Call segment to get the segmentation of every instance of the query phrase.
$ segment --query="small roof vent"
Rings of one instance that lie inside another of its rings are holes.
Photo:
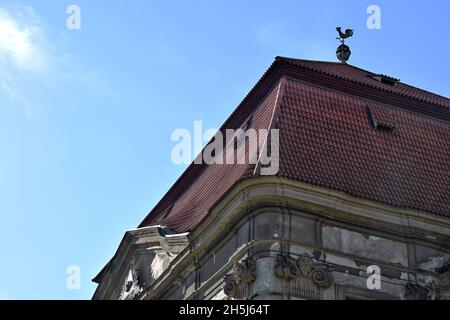
[[[365,109],[369,122],[372,127],[373,128],[380,131],[389,132],[393,132],[395,128],[395,124],[393,123],[389,123],[385,121],[377,119],[370,108],[366,107]]]
[[[370,75],[371,78],[383,84],[384,84],[391,86],[395,86],[399,81],[400,83],[400,79],[395,78],[381,74]]]

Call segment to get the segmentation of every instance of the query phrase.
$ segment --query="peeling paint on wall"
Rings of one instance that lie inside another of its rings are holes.
[[[338,228],[326,226],[322,228],[322,241],[325,248],[343,252],[349,254],[360,256],[387,263],[395,264],[399,264],[406,267],[408,264],[407,245],[403,243],[390,240],[374,236],[369,236],[356,232]]]

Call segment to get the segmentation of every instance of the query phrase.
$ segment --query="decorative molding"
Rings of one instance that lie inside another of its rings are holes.
[[[310,278],[304,277],[299,277],[294,279],[288,283],[290,297],[296,297],[304,299],[317,300],[321,300],[321,294],[320,289]]]
[[[225,294],[228,298],[237,298],[242,299],[241,295],[237,293],[242,292],[241,287],[249,285],[256,280],[256,263],[252,258],[248,258],[240,262],[236,262],[233,268],[232,273],[225,276],[223,289]]]
[[[119,300],[132,300],[136,298],[143,290],[144,286],[145,288],[145,283],[141,281],[140,274],[139,276],[140,271],[131,266],[128,275],[125,280],[122,286],[122,290],[119,297]]]
[[[330,271],[328,266],[324,264],[315,264],[313,258],[307,254],[304,254],[296,260],[289,256],[280,254],[278,255],[276,264],[274,270],[276,276],[281,279],[288,281],[300,278],[308,278],[319,288],[330,288],[334,281],[332,273]]]
[[[446,263],[444,263],[441,267],[436,270],[438,273],[443,274],[450,274],[450,260],[447,260]],[[449,284],[450,286],[450,283]]]
[[[403,235],[431,243],[435,243],[439,245],[446,245],[441,241],[435,241],[419,235],[423,232],[431,232],[446,236],[450,235],[450,229],[447,218],[435,216],[431,214],[411,209],[395,208],[388,205],[358,198],[300,182],[278,177],[261,177],[257,179],[249,179],[241,182],[213,209],[211,213],[191,237],[191,241],[198,241],[200,234],[204,243],[211,243],[211,238],[215,239],[220,238],[220,232],[215,233],[211,230],[221,231],[227,227],[222,221],[233,221],[241,218],[246,213],[252,201],[269,202],[276,196],[283,198],[283,203],[300,208],[314,215],[323,216],[326,220],[330,215],[344,223],[357,221],[363,227],[369,223],[383,223],[383,231],[393,235]],[[408,216],[411,226],[407,229],[404,225],[404,216]],[[212,235],[208,241],[204,240],[206,235]],[[421,230],[419,234],[410,230]],[[245,206],[246,210],[242,210]],[[323,214],[326,210],[327,214]]]
[[[433,288],[414,283],[407,283],[405,291],[404,300],[435,300],[436,298],[436,294],[434,289]]]
[[[419,265],[419,269],[434,273],[436,275],[429,285],[426,283],[420,286],[408,284],[406,290],[405,299],[416,300],[450,300],[450,263],[449,256],[447,253],[446,255],[434,256],[429,257],[429,259]]]
[[[304,276],[308,276],[311,272],[314,266],[313,258],[307,254],[303,254],[297,261],[297,264],[300,271]]]
[[[193,234],[190,238],[195,249],[190,252],[187,248],[172,264],[171,271],[164,274],[153,284],[146,297],[152,299],[157,299],[167,292],[167,286],[171,283],[176,275],[187,272],[191,268],[193,259],[203,257],[211,252],[214,245],[224,239],[227,229],[231,227],[231,221],[240,221],[258,215],[260,209],[270,205],[271,196],[266,192],[273,187],[276,191],[276,195],[282,198],[286,205],[300,209],[307,214],[321,216],[325,222],[331,217],[342,223],[348,223],[351,217],[354,224],[364,228],[368,222],[376,221],[383,224],[380,229],[392,236],[405,233],[407,237],[424,240],[428,244],[435,245],[435,240],[426,239],[420,235],[426,232],[417,233],[413,231],[407,232],[402,229],[402,216],[407,216],[412,225],[416,228],[420,225],[420,230],[427,231],[435,230],[440,235],[437,244],[446,247],[440,240],[446,234],[450,234],[450,227],[444,225],[444,218],[440,218],[427,214],[408,209],[393,209],[386,205],[355,199],[350,196],[340,195],[328,190],[322,190],[318,187],[306,185],[299,182],[277,177],[263,177],[256,180],[246,180],[240,183],[214,208],[212,213]],[[324,207],[331,207],[324,202],[328,198],[335,206],[323,213]],[[247,246],[242,249],[246,250],[259,241],[259,236]],[[201,285],[202,290],[207,287],[206,283]],[[305,206],[307,201],[315,205]],[[218,275],[218,279],[223,275],[222,271]],[[231,267],[228,265],[223,271]],[[344,216],[344,211],[349,212]],[[358,220],[352,219],[358,216]],[[248,210],[252,210],[250,215]],[[316,256],[314,261],[318,261]],[[258,202],[255,206],[256,199]]]
[[[322,266],[317,266],[311,271],[310,276],[312,280],[318,287],[326,289],[332,286],[334,280],[332,275],[330,271],[329,273],[328,266],[324,265],[320,265]]]
[[[235,278],[238,283],[243,282],[241,283],[249,284],[255,281],[256,279],[256,265],[255,261],[251,258],[248,258],[239,263],[240,262],[236,262],[234,269]]]
[[[276,276],[281,279],[289,281],[298,277],[301,273],[297,265],[296,261],[289,256],[284,255],[280,254],[279,256],[278,254],[277,260],[274,271]]]
[[[228,298],[234,298],[236,295],[237,287],[237,283],[234,277],[234,274],[229,274],[225,276],[224,281],[224,285],[223,290],[225,294]]]

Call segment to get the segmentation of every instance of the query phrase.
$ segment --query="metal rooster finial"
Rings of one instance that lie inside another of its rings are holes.
[[[339,35],[339,37],[337,39],[344,43],[345,39],[346,39],[353,36],[354,30],[352,29],[346,29],[344,34],[341,30],[343,29],[341,27],[337,27],[336,30],[338,31]]]
[[[345,32],[342,32],[342,28],[341,27],[337,27],[336,29],[339,35],[338,40],[340,40],[341,44],[337,49],[336,54],[337,57],[339,61],[343,63],[347,63],[351,55],[351,51],[349,47],[345,44],[345,39],[352,37],[354,33],[354,29],[346,29]]]

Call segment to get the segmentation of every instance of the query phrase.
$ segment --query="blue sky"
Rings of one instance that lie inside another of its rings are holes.
[[[193,129],[194,120],[202,120],[207,128],[217,128],[233,110],[277,55],[335,61],[336,26],[355,28],[355,36],[348,42],[353,52],[350,64],[399,78],[404,82],[450,97],[450,37],[449,26],[450,5],[448,1],[228,1],[178,1],[34,0],[30,1],[0,1],[0,299],[90,299],[96,286],[90,281],[114,253],[125,231],[136,227],[182,172],[185,167],[172,164],[170,154],[172,148],[171,133],[178,128]],[[375,3],[381,8],[382,30],[370,30],[366,27],[367,7]],[[73,3],[81,8],[81,30],[66,29],[66,8]],[[68,290],[66,268],[77,264],[81,269],[81,290]]]

